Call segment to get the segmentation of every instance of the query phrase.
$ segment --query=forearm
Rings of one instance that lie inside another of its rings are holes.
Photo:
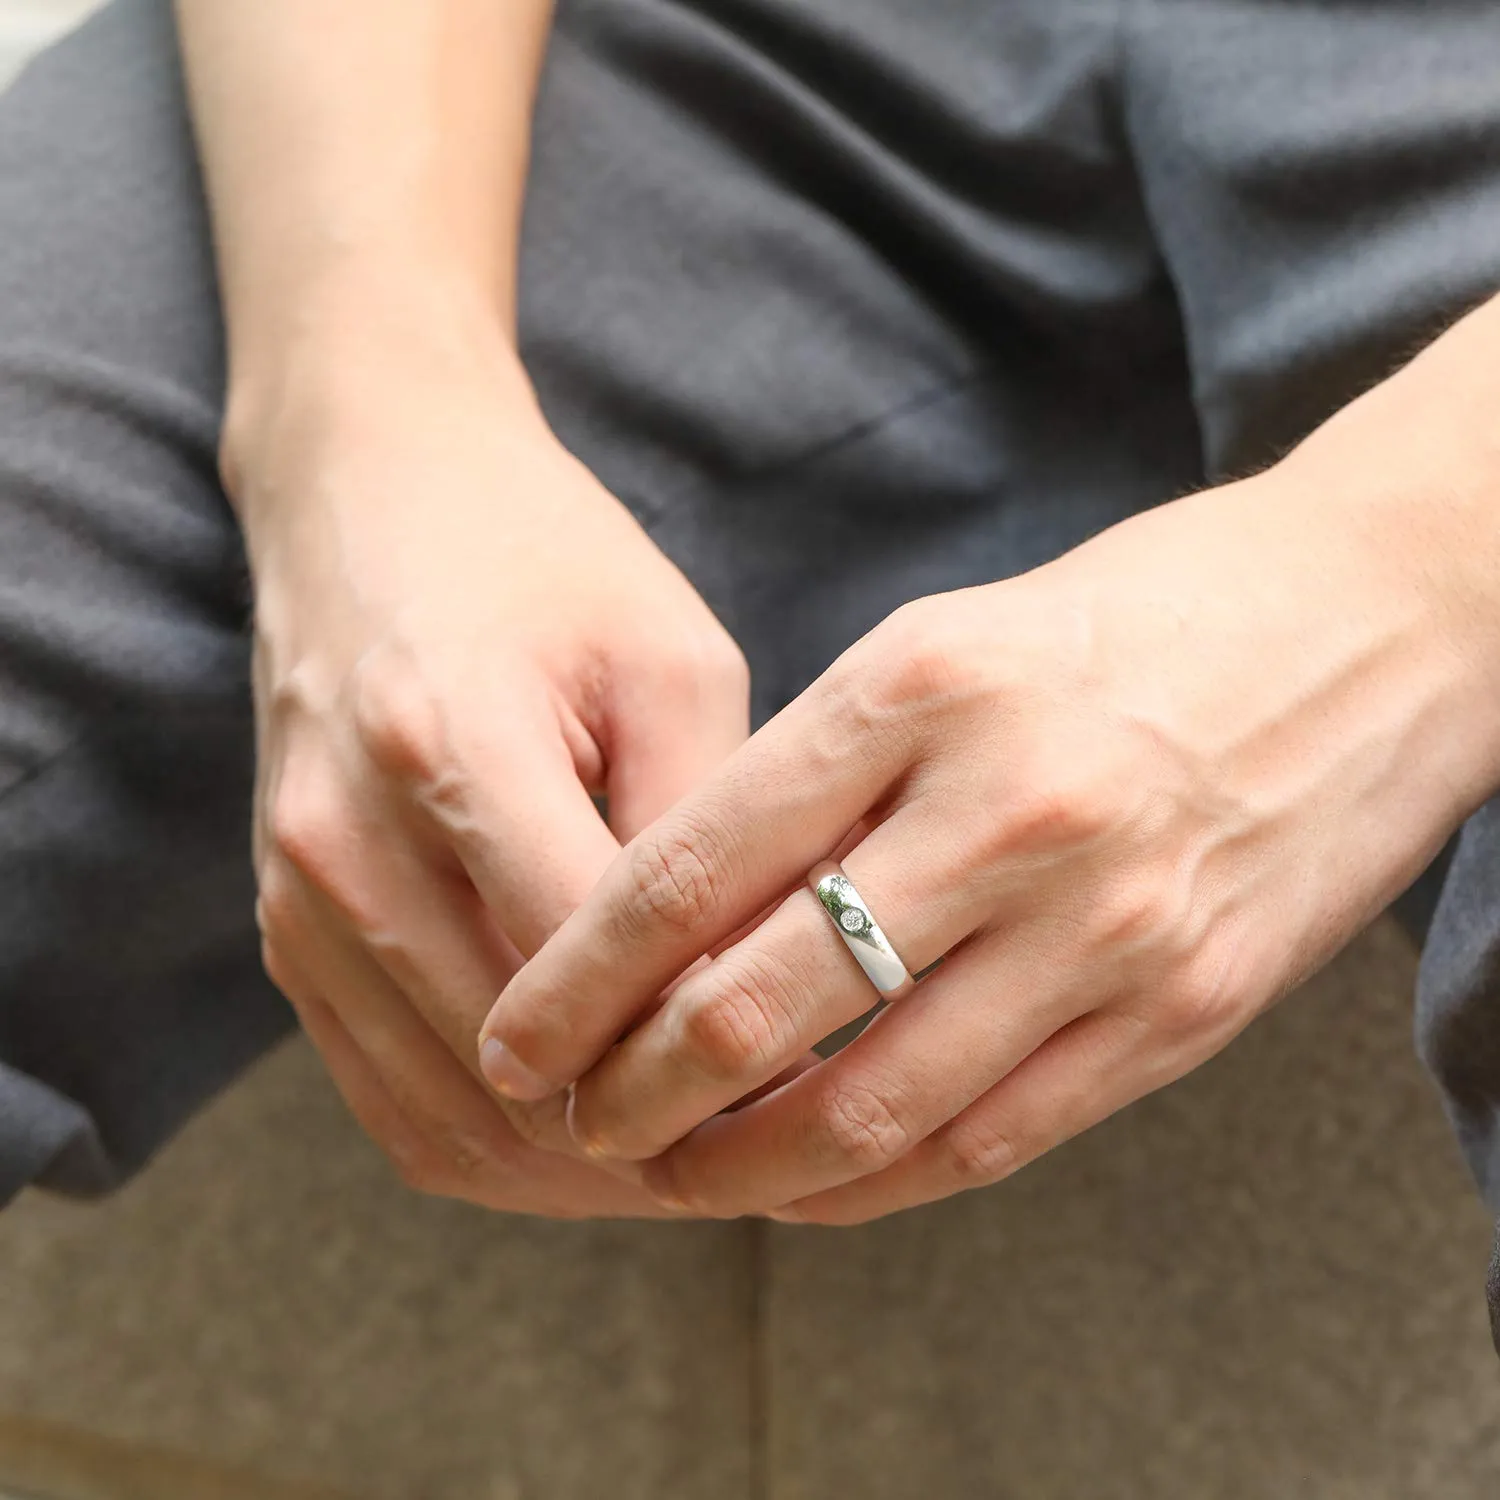
[[[486,324],[511,341],[518,236],[535,84],[550,17],[550,0],[257,0],[252,6],[212,0],[177,0],[180,31],[212,215],[229,343],[230,435],[260,426],[259,411],[299,366],[355,350],[401,324]]]

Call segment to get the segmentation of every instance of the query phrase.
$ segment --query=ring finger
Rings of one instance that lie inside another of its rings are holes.
[[[645,1169],[644,1182],[667,1202],[718,1215],[761,1212],[886,1169],[1004,1078],[1050,1037],[1095,1006],[1094,976],[1069,964],[1064,938],[1055,920],[1035,919],[1027,924],[987,933],[962,948],[908,1000],[892,1008],[844,1050],[779,1091],[737,1112],[709,1120]]]
[[[880,998],[816,896],[805,886],[789,895],[758,927],[681,982],[657,1013],[615,1047],[576,1085],[571,1119],[576,1137],[595,1156],[639,1161],[657,1155],[701,1122],[765,1084],[829,1034],[868,1011]],[[942,848],[919,805],[910,803],[875,828],[844,860],[844,871],[871,909],[910,972],[926,968],[972,934],[993,908],[994,895],[955,875],[931,851]]]

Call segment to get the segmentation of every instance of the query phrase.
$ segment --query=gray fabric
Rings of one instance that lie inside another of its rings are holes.
[[[543,89],[524,251],[522,323],[526,355],[553,423],[681,564],[748,651],[760,718],[791,697],[847,643],[907,598],[1026,569],[1138,508],[1270,460],[1455,315],[1500,286],[1500,16],[1491,1],[1103,0],[577,0],[564,6]],[[204,221],[165,0],[119,0],[0,98],[0,1201],[35,1180],[77,1192],[105,1191],[289,1023],[257,967],[246,829],[251,767],[244,560],[214,473],[223,351]],[[1460,847],[1424,964],[1423,1036],[1481,1178],[1499,1188],[1500,1029],[1492,957],[1500,943],[1500,814],[1485,812]]]

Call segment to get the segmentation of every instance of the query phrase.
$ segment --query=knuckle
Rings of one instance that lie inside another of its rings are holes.
[[[895,660],[919,654],[944,632],[944,614],[929,595],[904,602],[883,619],[864,639],[862,644],[875,648],[882,656]]]
[[[727,1082],[760,1075],[780,1059],[786,1040],[778,1006],[766,993],[768,986],[758,983],[755,970],[721,960],[712,981],[685,1011],[680,1020],[679,1046],[693,1071],[712,1080]]]
[[[444,1132],[442,1147],[450,1175],[462,1189],[473,1188],[493,1174],[498,1164],[492,1150],[485,1145],[460,1132],[450,1130]]]
[[[1228,1004],[1227,985],[1223,967],[1211,949],[1203,948],[1182,962],[1173,965],[1169,976],[1158,992],[1156,1029],[1173,1042],[1189,1045],[1216,1037],[1229,1021],[1233,1008]]]
[[[885,753],[900,753],[916,737],[918,716],[912,712],[912,704],[903,700],[891,682],[888,666],[866,646],[846,654],[826,675],[821,690],[827,710],[821,725],[813,731],[808,747],[813,775],[835,774],[848,761],[852,747],[878,758]]]
[[[361,856],[358,826],[345,814],[343,801],[328,780],[287,773],[267,812],[268,840],[260,882],[260,906],[270,930],[291,931],[313,918],[297,886],[305,882],[360,936],[385,940],[385,926],[368,861]]]
[[[429,1092],[422,1077],[403,1072],[388,1072],[381,1078],[394,1106],[400,1128],[391,1130],[382,1144],[389,1151],[400,1139],[408,1153],[429,1167],[447,1185],[442,1191],[451,1191],[454,1184],[470,1184],[509,1166],[510,1159],[496,1133],[448,1112],[454,1107]]]
[[[669,676],[693,686],[706,685],[748,689],[750,678],[749,666],[743,652],[733,638],[715,621],[710,621],[707,628],[697,628],[683,633],[664,663]]]
[[[950,608],[930,599],[918,599],[901,606],[867,641],[881,662],[880,691],[887,705],[899,708],[938,703],[970,692],[981,682],[980,656],[970,649],[966,634],[957,627]]]
[[[627,926],[644,933],[663,928],[671,932],[692,933],[712,918],[718,907],[720,877],[710,845],[698,830],[680,824],[655,827],[646,831],[632,846],[628,870]]]
[[[295,877],[281,860],[273,858],[267,861],[260,875],[256,905],[256,920],[263,938],[269,942],[276,939],[284,940],[297,931],[299,914]]]
[[[1085,847],[1097,843],[1119,825],[1120,817],[1117,794],[1109,785],[1085,778],[1069,779],[1041,777],[1028,778],[1024,793],[1006,809],[1001,823],[1003,841],[1012,852],[1047,852]]]
[[[737,696],[748,697],[751,685],[751,672],[747,657],[739,645],[727,631],[717,631],[712,638],[709,650],[711,675]]]
[[[839,1160],[865,1173],[876,1171],[898,1160],[913,1144],[910,1132],[885,1100],[872,1089],[845,1084],[824,1093],[817,1114],[818,1127]]]
[[[298,1002],[295,994],[296,982],[282,950],[277,943],[268,937],[263,937],[260,947],[262,969],[273,985],[295,1006]]]
[[[408,654],[396,647],[381,647],[368,652],[355,667],[351,677],[351,712],[356,733],[366,756],[377,769],[399,781],[423,784],[438,780],[445,757],[445,739],[441,712],[422,676]]]
[[[379,1143],[406,1186],[427,1196],[453,1197],[476,1201],[492,1190],[498,1176],[504,1176],[509,1164],[492,1147],[453,1127],[434,1123],[410,1133],[396,1132]]]
[[[991,1184],[1009,1175],[1022,1164],[1023,1158],[1016,1139],[996,1122],[976,1118],[955,1124],[945,1132],[941,1142],[949,1177],[961,1185],[976,1186]]]
[[[289,768],[274,796],[267,813],[268,859],[279,859],[318,888],[328,888],[335,883],[334,872],[341,862],[345,834],[335,797],[308,775],[295,773]]]
[[[921,737],[929,720],[986,689],[986,670],[979,655],[933,600],[918,600],[903,606],[838,660],[822,680],[821,689],[831,710],[830,719],[836,731],[836,754],[847,760],[849,742],[904,747]]]

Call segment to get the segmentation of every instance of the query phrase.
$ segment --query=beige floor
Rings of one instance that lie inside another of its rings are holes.
[[[303,1047],[288,1047],[209,1113],[134,1188],[101,1210],[30,1197],[0,1218],[0,1484],[69,1500],[252,1500],[260,1496],[434,1500],[802,1500],[993,1496],[1029,1500],[1489,1500],[1500,1491],[1500,1369],[1488,1344],[1480,1293],[1487,1235],[1407,1039],[1411,955],[1393,930],[1380,929],[1216,1063],[998,1189],[852,1233],[741,1226],[561,1226],[501,1220],[405,1195],[349,1125]]]

